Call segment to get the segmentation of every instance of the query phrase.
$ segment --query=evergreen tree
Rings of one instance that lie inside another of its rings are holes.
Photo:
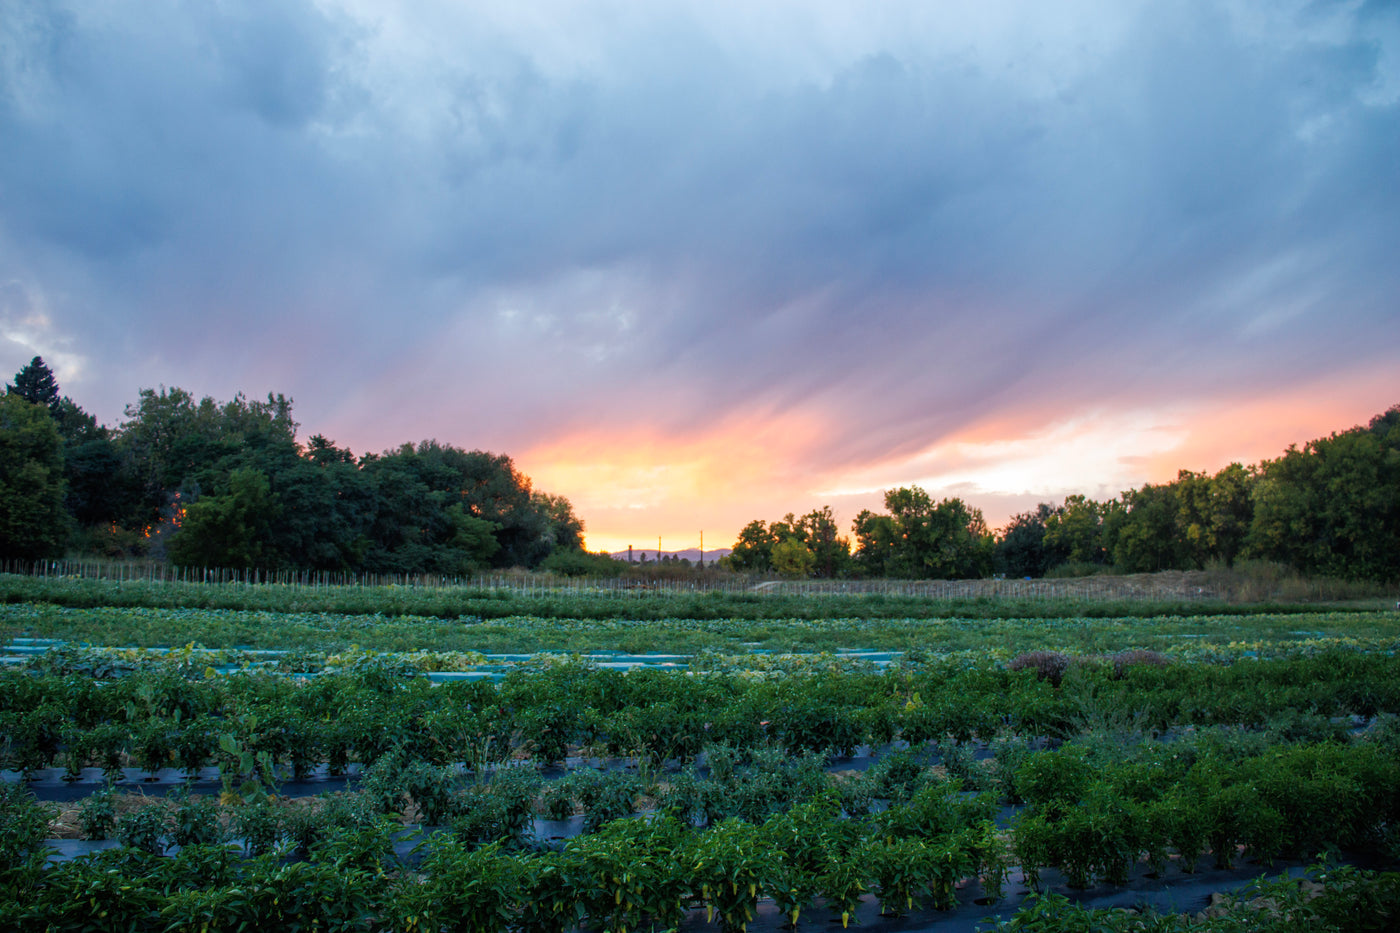
[[[7,386],[7,394],[14,394],[32,403],[45,406],[55,418],[60,414],[60,403],[59,388],[53,373],[40,356],[36,356],[16,374],[13,385]]]

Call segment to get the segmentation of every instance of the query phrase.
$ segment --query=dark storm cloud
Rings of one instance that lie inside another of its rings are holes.
[[[87,359],[78,395],[109,419],[140,385],[181,384],[212,393],[288,391],[307,425],[331,423],[382,445],[415,434],[502,445],[613,416],[616,399],[645,385],[649,420],[677,431],[696,430],[719,412],[749,405],[776,414],[820,407],[845,426],[821,454],[844,462],[916,450],[954,429],[1033,399],[1046,408],[1230,393],[1237,386],[1319,377],[1396,352],[1397,125],[1396,15],[1382,4],[1351,11],[1263,4],[1080,5],[1018,28],[1015,10],[990,23],[891,4],[879,24],[839,7],[800,8],[826,30],[681,7],[644,13],[566,5],[516,20],[479,10],[267,3],[225,9],[196,4],[33,5],[11,1],[0,26],[0,281],[48,309],[15,360],[47,340]]]

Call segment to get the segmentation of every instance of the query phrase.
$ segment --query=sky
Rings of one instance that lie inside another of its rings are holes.
[[[592,548],[728,546],[746,522],[831,506],[845,529],[861,508],[882,509],[882,490],[913,484],[982,509],[989,523],[1076,492],[1101,499],[1143,484],[1277,456],[1285,447],[1362,423],[1400,401],[1400,8],[1395,2],[1063,0],[1059,2],[519,0],[515,2],[0,0],[0,374],[43,355],[68,396],[113,427],[142,389],[177,385],[203,397],[290,395],[303,439],[318,432],[361,454],[424,439],[509,454],[539,488],[571,499]]]

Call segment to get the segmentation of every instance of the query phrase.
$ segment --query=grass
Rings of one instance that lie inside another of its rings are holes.
[[[1306,596],[1303,582],[1271,564],[1121,579],[1117,590],[1208,594],[1189,599],[1107,598],[1087,585],[1075,595],[1026,597],[1020,581],[973,581],[948,588],[985,584],[981,594],[933,598],[897,592],[833,592],[834,584],[787,584],[757,592],[646,591],[452,586],[317,586],[233,583],[216,584],[0,574],[0,640],[34,636],[97,646],[172,647],[195,643],[211,648],[267,648],[340,652],[348,650],[513,653],[610,651],[679,653],[819,652],[846,649],[1009,655],[1042,648],[1086,655],[1141,647],[1178,655],[1269,653],[1338,644],[1367,650],[1395,650],[1400,640],[1400,616],[1380,590],[1316,584],[1312,596],[1350,597],[1350,604],[1228,602],[1209,593]]]
[[[381,616],[404,615],[456,620],[466,618],[485,620],[527,616],[536,618],[659,621],[677,618],[708,620],[875,619],[930,619],[1111,618],[1127,616],[1227,616],[1312,611],[1320,606],[1307,600],[1236,602],[1205,596],[1183,597],[1182,592],[1205,592],[1203,587],[1176,587],[1172,598],[1104,596],[1089,583],[1067,589],[1053,589],[1058,584],[1020,581],[966,581],[944,584],[905,584],[934,591],[978,593],[982,595],[917,596],[902,592],[834,592],[828,582],[815,594],[807,584],[790,584],[766,592],[591,590],[587,588],[531,589],[436,586],[305,586],[289,584],[197,583],[26,576],[0,573],[0,603],[45,603],[76,608],[112,607],[227,610]],[[1361,603],[1330,606],[1337,610],[1373,611],[1390,605],[1387,597],[1373,596]],[[1079,595],[1018,595],[1040,585],[1043,593]],[[1145,593],[1174,591],[1144,587]]]
[[[843,650],[975,652],[1004,656],[1037,648],[1081,654],[1112,652],[1135,646],[1181,655],[1216,651],[1270,653],[1313,646],[1348,645],[1367,650],[1393,650],[1400,646],[1400,614],[1393,612],[1319,612],[1224,616],[1171,616],[1127,615],[1108,618],[919,619],[579,619],[516,616],[490,620],[403,616],[371,616],[324,613],[110,607],[78,608],[29,603],[0,605],[0,640],[48,638],[99,646],[172,647],[195,643],[211,648],[271,648],[295,650],[454,651],[513,653],[608,651],[679,653],[815,652]]]

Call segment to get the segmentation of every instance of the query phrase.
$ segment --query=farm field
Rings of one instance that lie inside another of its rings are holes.
[[[1358,903],[1386,930],[1400,899],[1400,614],[1369,607],[1231,606],[1213,602],[969,601],[960,603],[887,596],[564,596],[386,591],[382,612],[350,611],[375,593],[49,580],[0,576],[0,758],[5,872],[0,921],[19,929],[237,929],[244,920],[291,929],[486,930],[823,928],[829,921],[895,929],[1129,929],[1115,906],[1151,906],[1165,915],[1131,915],[1152,929],[1272,929],[1263,900],[1287,904],[1314,929],[1357,929]],[[1297,876],[1321,858],[1308,883],[1283,879],[1246,892],[1250,878]],[[1201,917],[1209,894],[1242,891]],[[475,600],[501,612],[447,614]]]

